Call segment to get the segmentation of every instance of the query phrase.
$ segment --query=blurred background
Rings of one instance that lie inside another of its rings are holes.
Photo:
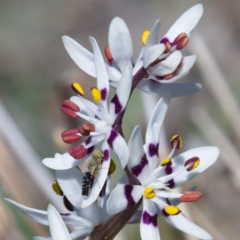
[[[45,210],[50,201],[62,211],[62,199],[52,192],[50,183],[54,178],[54,173],[41,166],[41,160],[46,157],[53,157],[56,151],[62,153],[70,148],[61,141],[61,131],[79,126],[81,123],[71,119],[62,114],[60,109],[62,101],[73,95],[70,85],[73,81],[80,81],[86,91],[95,85],[95,80],[80,70],[68,55],[63,46],[61,36],[68,35],[92,52],[88,39],[88,35],[96,38],[102,51],[108,41],[108,28],[112,18],[118,16],[125,20],[129,28],[133,40],[135,60],[141,48],[141,34],[146,29],[151,29],[156,19],[161,18],[161,37],[183,12],[197,3],[202,3],[205,9],[204,14],[192,35],[190,43],[184,51],[185,55],[197,53],[198,59],[190,74],[180,81],[187,82],[198,82],[204,87],[200,92],[192,96],[172,100],[165,122],[165,140],[169,140],[173,134],[180,134],[183,139],[183,150],[208,145],[220,146],[221,155],[218,161],[209,169],[183,187],[184,191],[195,184],[204,195],[199,203],[181,204],[180,209],[196,223],[203,227],[217,240],[238,240],[240,235],[239,223],[240,219],[240,154],[240,107],[239,103],[240,95],[240,47],[239,43],[240,33],[240,2],[236,0],[213,0],[205,1],[183,0],[150,0],[146,1],[132,0],[70,0],[47,1],[41,0],[15,0],[0,2],[0,170],[0,240],[30,239],[35,235],[49,236],[48,229],[33,222],[6,205],[1,197],[7,197],[27,206]],[[146,122],[157,98],[145,95],[136,90],[130,102],[124,120],[124,130],[127,141],[135,125],[140,124],[146,129]],[[162,239],[196,239],[169,226],[163,219],[159,218]],[[139,224],[125,227],[118,239],[140,239]],[[164,158],[168,152],[167,145],[162,144],[160,154]]]

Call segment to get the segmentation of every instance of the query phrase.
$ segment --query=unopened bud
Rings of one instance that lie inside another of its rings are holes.
[[[65,114],[73,118],[76,118],[77,116],[78,115],[74,112],[79,112],[80,110],[80,108],[73,102],[69,100],[64,100],[62,104],[61,111]]]
[[[183,194],[179,199],[180,202],[195,202],[199,200],[202,196],[202,193],[197,191],[185,191],[181,194]]]
[[[66,143],[71,144],[76,142],[80,140],[81,138],[82,137],[76,134],[79,134],[79,130],[77,129],[70,129],[72,130],[67,130],[63,132],[62,132],[61,136],[63,141]]]
[[[79,145],[75,147],[70,150],[69,153],[72,157],[76,159],[80,159],[84,157],[88,152],[89,151],[85,148],[84,147],[83,145]]]
[[[110,65],[114,64],[113,63],[113,58],[110,50],[109,45],[107,45],[104,50],[105,54],[106,57]]]

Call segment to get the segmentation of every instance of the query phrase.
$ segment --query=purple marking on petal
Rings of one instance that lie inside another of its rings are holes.
[[[133,198],[131,194],[133,190],[133,186],[131,185],[125,185],[124,188],[124,193],[126,198],[128,202],[127,207],[130,207],[136,204],[136,203]]]
[[[169,40],[169,39],[165,37],[166,38],[164,38],[159,42],[164,44],[167,43],[167,42],[171,44],[172,47],[172,44]]]
[[[164,208],[162,211],[162,214],[166,217],[170,216],[169,215],[165,210]]]
[[[85,141],[86,145],[90,143],[91,141],[91,136]]]
[[[151,224],[155,227],[157,227],[157,220],[158,214],[152,215],[154,216],[150,215],[147,211],[144,211],[142,216],[142,220],[144,224],[149,224],[147,225]]]
[[[173,169],[171,165],[166,165],[165,170],[166,174],[169,175],[173,172]]]
[[[108,161],[110,158],[110,154],[109,149],[108,151],[107,149],[103,151],[104,157],[102,161],[103,162],[104,161]]]
[[[167,182],[168,183],[167,186],[172,189],[173,187],[174,189],[175,185],[174,179],[172,179]]]
[[[133,167],[132,167],[131,171],[134,176],[138,177],[142,171],[144,167],[148,164],[148,161],[145,154],[144,155],[141,159],[140,163],[137,165]]]
[[[92,146],[87,149],[88,150],[87,154],[89,154],[93,152],[94,150],[94,146]]]
[[[158,155],[158,150],[159,144],[153,145],[155,144],[149,144],[148,149],[148,151],[151,157],[155,156],[153,155]]]
[[[107,99],[107,95],[108,93],[106,88],[103,88],[101,91],[101,98],[102,100],[106,100]]]
[[[119,103],[119,99],[117,95],[116,93],[111,102],[112,103],[115,105],[115,114],[119,114],[122,110],[122,106],[120,102]]]
[[[107,141],[111,148],[113,148],[113,143],[116,138],[117,138],[118,134],[116,131],[112,130],[111,129],[111,133]]]

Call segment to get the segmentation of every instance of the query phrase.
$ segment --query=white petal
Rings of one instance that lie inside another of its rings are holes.
[[[48,212],[48,216],[50,232],[51,234],[52,240],[71,240],[68,230],[65,225],[60,215],[55,208],[50,204],[49,204],[47,212]]]
[[[160,62],[154,66],[148,68],[148,73],[155,76],[164,76],[169,74],[175,71],[176,69],[179,65],[182,59],[182,53],[179,51],[175,51],[169,55],[166,59]]]
[[[89,237],[90,233],[94,230],[91,228],[85,228],[83,229],[75,230],[70,233],[71,239],[74,240],[84,240],[88,235]]]
[[[111,117],[111,123],[113,123],[118,115],[124,110],[128,102],[132,84],[132,66],[129,61],[128,64],[127,62],[125,68],[123,71],[121,79],[118,86],[116,90],[115,96],[113,98],[110,103],[109,109],[109,113]]]
[[[93,54],[83,47],[81,45],[71,38],[67,36],[63,36],[62,39],[65,47],[68,53],[75,63],[85,72],[91,76],[96,77],[96,72]],[[105,64],[108,74],[110,80],[118,82],[120,78],[121,74],[115,68],[110,66],[107,64]]]
[[[114,151],[118,157],[118,158],[120,161],[122,167],[123,169],[126,165],[129,159],[129,152],[128,147],[125,141],[125,140],[119,133],[112,129],[107,138],[107,141],[110,146]]]
[[[171,192],[166,191],[156,190],[155,191],[157,197],[166,198],[179,198],[184,194]]]
[[[139,185],[130,185],[118,184],[113,190],[111,193],[107,202],[107,211],[109,215],[113,215],[124,210],[129,207],[134,205],[139,201],[143,194],[144,187],[143,187]]]
[[[76,167],[66,170],[56,170],[56,178],[60,187],[64,194],[73,206],[79,209],[81,208],[82,200],[83,202],[82,189],[82,183],[83,175],[80,170]]]
[[[38,236],[34,236],[33,239],[34,240],[52,240],[52,238],[47,238]]]
[[[104,184],[107,178],[107,176],[111,159],[110,150],[108,145],[106,141],[104,141],[101,151],[103,152],[104,156],[103,162],[102,163],[100,167],[99,165],[99,169],[95,177],[95,179],[93,185],[93,186],[88,197],[85,197],[81,205],[82,208],[84,208],[92,204],[96,200],[99,195],[100,191],[101,191]]]
[[[202,88],[200,84],[194,83],[181,83],[165,84],[161,83],[161,82],[149,79],[142,81],[138,84],[137,88],[149,94],[158,96],[162,97],[166,92],[170,92],[172,98],[186,96],[191,95],[197,92]]]
[[[216,147],[212,147],[208,146],[210,147],[203,147],[192,149],[181,154],[173,158],[172,161],[173,162],[172,167],[175,170],[183,166],[186,161],[187,160],[191,158],[196,156],[200,159],[200,163],[198,167],[191,171],[190,172],[186,171],[183,172],[174,178],[174,183],[175,183],[174,187],[177,187],[182,185],[196,176],[200,173],[202,172],[212,165],[217,159],[219,155],[219,149]]]
[[[151,30],[149,35],[147,39],[146,46],[146,47],[150,47],[151,46],[159,43],[158,38],[159,33],[160,29],[160,21],[161,20],[157,19],[152,29]]]
[[[94,225],[90,221],[85,218],[80,217],[76,215],[68,213],[69,214],[60,214],[63,220],[66,225],[77,226],[91,228],[93,228]]]
[[[193,29],[194,29],[201,17],[203,13],[203,6],[202,4],[198,4],[189,9],[176,21],[165,35],[163,39],[166,38],[171,42],[173,42],[176,37],[181,33],[185,33],[188,35],[190,34]]]
[[[158,228],[157,219],[158,215],[157,210],[153,202],[145,198],[143,198],[143,208],[142,217],[140,225],[140,231],[142,240],[147,240],[151,239],[152,240],[160,240],[160,237]]]
[[[19,204],[16,202],[12,200],[5,198],[4,198],[7,202],[9,204],[17,210],[28,217],[37,222],[46,226],[50,225],[47,217],[47,212],[45,211],[35,209],[27,207],[23,205]]]
[[[163,44],[157,44],[152,46],[151,46],[145,49],[144,53],[143,54],[143,59],[144,67],[145,69],[149,67],[149,65],[158,59],[159,59],[160,55],[162,55],[162,53],[163,53],[165,49],[165,45]]]
[[[130,157],[128,163],[128,167],[131,172],[134,176],[138,178],[142,185],[145,185],[145,182],[149,175],[149,165],[144,152],[141,132],[141,128],[138,124],[134,129],[129,140],[128,149],[129,147]]]
[[[146,142],[145,140],[146,146],[146,153],[149,163],[149,167],[151,172],[155,167],[159,160],[158,157],[158,146],[160,138],[160,130],[167,111],[170,102],[171,96],[167,91],[159,101],[155,107],[153,111],[153,113],[149,122],[148,127],[146,133]]]
[[[109,32],[109,44],[110,50],[114,60],[122,71],[125,67],[126,62],[132,62],[133,52],[132,42],[131,38],[130,33],[127,26],[124,21],[120,18],[119,17],[115,17],[112,21],[110,25]]]

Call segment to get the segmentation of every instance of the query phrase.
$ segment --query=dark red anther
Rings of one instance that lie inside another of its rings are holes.
[[[61,111],[65,114],[73,118],[76,118],[77,116],[78,115],[74,112],[79,112],[80,110],[80,109],[76,104],[69,100],[64,100],[62,104]]]
[[[72,157],[76,159],[80,159],[84,157],[88,152],[88,151],[83,145],[79,145],[75,147],[70,150],[69,153]]]
[[[66,196],[65,197],[64,195],[63,200],[64,205],[67,209],[68,210],[72,212],[74,211],[74,209],[72,205],[69,200],[68,200]]]
[[[91,132],[95,132],[95,126],[94,125],[89,123],[90,124],[85,124],[82,126],[84,130]]]
[[[200,159],[197,157],[193,157],[189,159],[185,162],[184,166],[186,167],[187,171],[191,171],[195,169],[200,163]]]
[[[70,144],[74,143],[80,140],[81,138],[81,136],[77,135],[79,132],[79,130],[77,129],[69,129],[71,130],[67,130],[63,132],[62,133],[61,135],[64,142]]]
[[[84,136],[89,136],[90,135],[90,131],[86,130],[82,127],[81,127],[78,129],[81,135]]]
[[[181,194],[183,194],[179,199],[180,202],[195,202],[199,200],[200,198],[201,200],[202,194],[202,193],[198,191],[185,191]]]
[[[171,138],[170,143],[171,148],[174,148],[178,149],[182,147],[182,140],[180,136],[179,135],[175,135]]]

